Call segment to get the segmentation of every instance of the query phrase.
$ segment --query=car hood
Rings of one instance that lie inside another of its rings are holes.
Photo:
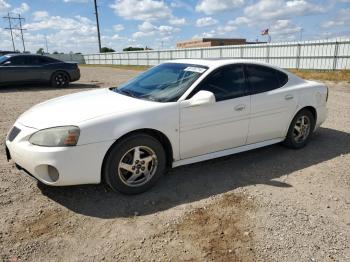
[[[39,104],[33,107],[20,116],[18,120],[19,123],[25,126],[37,129],[41,129],[58,126],[71,125],[77,125],[82,122],[99,117],[110,114],[136,110],[143,108],[148,108],[159,103],[134,98],[119,94],[108,89],[99,89],[90,91],[81,92],[52,99]]]

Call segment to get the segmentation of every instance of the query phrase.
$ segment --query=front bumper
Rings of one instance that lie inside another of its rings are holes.
[[[101,182],[101,172],[103,160],[106,153],[113,142],[112,141],[69,147],[44,147],[33,145],[28,141],[29,137],[38,130],[16,123],[15,125],[22,130],[13,141],[6,140],[6,154],[8,159],[12,159],[18,167],[45,184],[55,186],[60,186],[84,184],[96,184]]]

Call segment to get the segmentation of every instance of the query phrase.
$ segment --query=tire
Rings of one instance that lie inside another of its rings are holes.
[[[288,130],[288,132],[285,141],[282,143],[286,146],[290,148],[297,149],[303,148],[309,141],[311,137],[315,127],[315,119],[313,115],[309,110],[305,109],[299,111],[293,119]]]
[[[138,194],[147,190],[153,186],[165,172],[166,168],[166,156],[164,148],[158,140],[146,134],[135,134],[124,139],[116,143],[110,150],[105,159],[102,174],[105,181],[113,190],[126,194]]]
[[[68,73],[67,73],[63,71],[58,71],[53,74],[51,78],[51,86],[57,88],[64,88],[69,86],[69,83],[70,79]]]

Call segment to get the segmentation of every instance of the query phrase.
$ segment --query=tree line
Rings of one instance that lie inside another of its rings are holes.
[[[149,50],[153,50],[153,49],[146,46],[145,48],[137,47],[132,47],[130,46],[123,49],[124,52],[133,51],[140,51]],[[101,53],[104,53],[115,52],[115,50],[111,48],[107,47],[102,47],[101,49]],[[36,51],[36,55],[37,54],[43,55],[46,54],[44,48],[40,48]],[[63,54],[65,53],[60,53],[56,51],[55,51],[51,54]],[[75,53],[71,51],[69,54],[81,54],[80,52],[76,53]]]

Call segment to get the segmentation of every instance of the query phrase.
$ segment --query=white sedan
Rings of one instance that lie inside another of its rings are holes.
[[[6,151],[8,159],[13,159],[17,166],[45,184],[55,186],[99,183],[104,180],[112,189],[128,194],[140,193],[150,188],[162,175],[169,168],[229,155],[281,142],[292,148],[301,148],[306,145],[315,129],[324,122],[327,114],[326,104],[328,96],[328,89],[324,84],[304,80],[289,72],[265,63],[243,60],[192,60],[186,59],[167,62],[152,68],[118,88],[108,88],[78,93],[57,98],[36,105],[20,116],[8,134],[6,141]]]

